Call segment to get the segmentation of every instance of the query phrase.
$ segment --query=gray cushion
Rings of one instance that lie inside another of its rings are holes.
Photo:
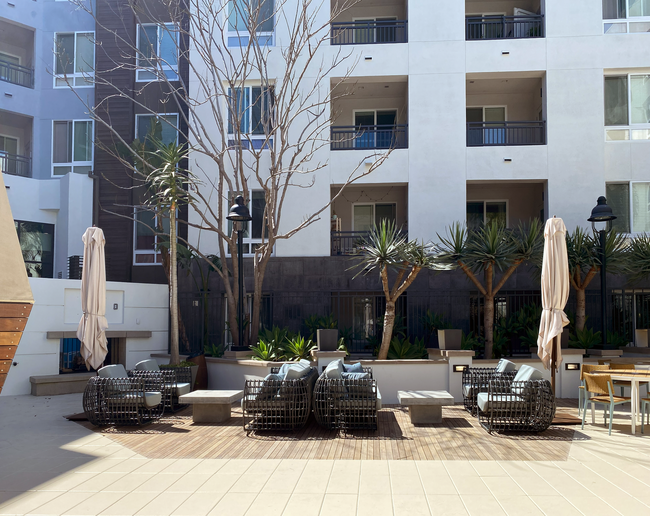
[[[514,382],[523,382],[533,380],[542,380],[544,377],[542,372],[532,367],[527,365],[523,365],[519,370],[513,381]],[[521,394],[523,390],[521,386],[513,386],[511,390],[514,394]]]
[[[158,406],[162,401],[162,392],[148,392],[144,392],[144,398],[142,395],[130,394],[123,394],[119,396],[114,396],[110,398],[106,398],[106,402],[113,405],[123,405],[125,400],[132,400],[137,399],[139,405],[143,405],[147,408],[152,408]]]
[[[257,400],[268,400],[274,397],[277,393],[283,379],[279,374],[275,374],[271,373],[265,377],[262,385],[259,392],[256,397]]]
[[[329,363],[326,368],[324,373],[326,377],[330,379],[341,379],[344,371],[342,360],[338,359]]]
[[[140,371],[159,371],[160,369],[156,360],[152,359],[141,361],[136,364],[134,369]]]
[[[300,361],[300,362],[293,364],[289,366],[283,379],[286,380],[294,380],[299,379],[307,375],[311,368],[309,362],[305,361]]]
[[[477,394],[477,402],[479,409],[483,412],[487,412],[490,408],[497,409],[501,409],[508,408],[513,402],[518,404],[526,401],[518,396],[512,394],[508,395],[490,395],[485,392]]]
[[[382,406],[382,401],[380,392],[378,388],[378,386],[376,390],[377,398],[377,406],[376,404],[377,410],[381,410]]]
[[[161,403],[162,399],[162,392],[144,392],[144,403],[147,408],[152,408],[157,406]]]
[[[301,359],[298,363],[303,365],[305,367],[311,367],[311,363],[310,361],[305,359]]]
[[[292,364],[290,363],[284,363],[280,368],[278,374],[280,376],[284,379],[289,368]]]
[[[105,378],[124,378],[128,377],[126,370],[122,364],[117,364],[113,365],[109,365],[102,368],[97,371],[98,376]]]
[[[175,396],[179,396],[190,393],[191,389],[190,387],[191,387],[189,383],[177,383],[176,385],[175,392]]]
[[[472,396],[471,395],[473,391],[473,386],[470,384],[464,384],[462,388],[463,395],[466,397]]]
[[[495,372],[501,373],[504,372],[512,371],[516,370],[516,364],[508,360],[504,359],[500,359],[499,363],[497,365]]]
[[[344,364],[344,366],[345,372],[352,373],[362,373],[363,369],[361,363],[357,363],[348,365]]]
[[[369,379],[370,377],[369,373],[363,372],[344,372],[342,373],[341,374],[341,378],[344,379],[356,380]]]

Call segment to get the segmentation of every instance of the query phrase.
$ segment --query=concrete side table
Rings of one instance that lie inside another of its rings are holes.
[[[183,404],[191,404],[193,407],[193,421],[196,423],[218,423],[228,420],[231,416],[231,406],[233,402],[240,400],[243,396],[243,390],[198,390],[179,397],[179,402]]]
[[[401,405],[409,407],[409,412],[411,423],[416,424],[421,424],[442,423],[442,406],[454,405],[454,399],[452,395],[445,391],[398,391],[398,400]]]

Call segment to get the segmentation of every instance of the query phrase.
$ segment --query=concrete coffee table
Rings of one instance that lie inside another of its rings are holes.
[[[179,397],[179,402],[183,404],[189,404],[193,405],[193,421],[196,423],[218,423],[228,420],[231,416],[231,406],[233,402],[240,400],[243,396],[243,390],[198,390]]]
[[[398,399],[400,404],[409,407],[409,412],[411,423],[416,424],[442,423],[442,406],[454,405],[454,397],[445,391],[398,391]]]

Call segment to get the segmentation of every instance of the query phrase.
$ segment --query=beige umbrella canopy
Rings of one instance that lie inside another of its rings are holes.
[[[566,228],[561,218],[554,217],[546,221],[544,236],[545,240],[541,279],[542,312],[538,338],[538,355],[542,361],[545,368],[551,369],[553,388],[555,390],[555,372],[562,360],[561,353],[561,348],[555,341],[569,321],[564,311],[569,295],[570,284],[566,240]]]
[[[95,226],[87,229],[82,238],[84,245],[84,252],[82,273],[81,300],[83,314],[77,330],[77,337],[81,342],[81,354],[85,361],[88,369],[100,367],[107,354],[107,341],[105,331],[109,328],[105,317],[106,309],[106,282],[104,249],[105,241],[103,231]]]

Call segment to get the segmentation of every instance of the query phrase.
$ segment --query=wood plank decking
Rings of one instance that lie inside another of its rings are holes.
[[[241,408],[233,406],[233,416],[227,423],[213,424],[196,424],[192,422],[190,408],[164,418],[159,422],[139,428],[122,427],[98,429],[87,423],[83,424],[140,454],[148,458],[229,458],[270,459],[459,460],[531,460],[566,461],[573,439],[587,439],[577,426],[553,426],[541,434],[489,434],[459,405],[443,407],[443,424],[412,426],[407,409],[399,406],[386,406],[379,413],[379,430],[375,432],[362,431],[346,435],[324,430],[316,424],[312,417],[303,429],[294,433],[265,433],[246,435],[242,428]],[[559,411],[575,414],[575,402],[558,401]]]

